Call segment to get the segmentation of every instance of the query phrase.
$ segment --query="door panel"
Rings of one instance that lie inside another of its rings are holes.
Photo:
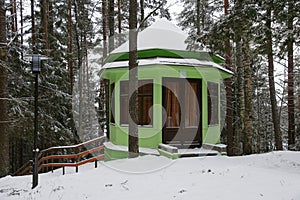
[[[200,147],[202,142],[201,133],[201,91],[201,79],[191,79],[167,78],[163,78],[163,106],[165,110],[163,118],[165,123],[163,125],[163,141],[164,143],[176,146],[180,148],[185,148]]]
[[[166,103],[167,118],[166,125],[168,128],[177,127],[177,129],[180,125],[180,103],[178,99],[179,87],[179,86],[176,81],[168,81],[167,84],[168,84],[166,88],[166,99],[167,105]]]

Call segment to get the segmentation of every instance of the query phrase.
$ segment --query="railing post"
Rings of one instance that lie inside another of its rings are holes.
[[[48,167],[43,170],[45,172],[49,172],[49,167],[47,166]],[[43,161],[46,163],[44,164],[48,164],[49,163],[48,160]],[[45,156],[48,156],[49,154],[50,153],[45,153]]]
[[[51,164],[51,168],[52,174],[54,171],[53,170],[53,166]],[[54,159],[51,159],[51,163],[54,163]]]
[[[65,175],[65,166],[63,166],[63,175]]]
[[[97,168],[97,160],[95,160],[95,168]]]
[[[81,152],[81,147],[75,149],[75,154],[79,154],[77,153]],[[79,157],[76,157],[75,159],[75,163],[79,162],[80,161]],[[77,164],[76,166],[76,173],[78,173],[78,169],[79,171]]]

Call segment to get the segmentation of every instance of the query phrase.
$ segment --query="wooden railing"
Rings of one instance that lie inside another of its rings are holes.
[[[52,171],[57,168],[63,168],[63,174],[65,174],[65,167],[75,167],[77,173],[79,166],[91,162],[95,162],[95,167],[97,167],[97,161],[103,159],[104,159],[104,155],[103,150],[104,150],[104,146],[102,141],[107,137],[103,136],[75,145],[65,146],[51,147],[47,149],[41,151],[38,155],[38,172],[45,172]],[[18,176],[32,174],[32,166],[33,162],[30,160],[17,170],[13,175]],[[89,148],[87,147],[92,146]],[[101,143],[101,145],[98,144]]]

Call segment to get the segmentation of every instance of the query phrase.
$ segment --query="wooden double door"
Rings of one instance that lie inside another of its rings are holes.
[[[163,81],[163,125],[163,143],[178,147],[179,148],[188,148],[201,147],[202,141],[202,126],[202,109],[202,79],[192,79],[170,78],[164,78]]]

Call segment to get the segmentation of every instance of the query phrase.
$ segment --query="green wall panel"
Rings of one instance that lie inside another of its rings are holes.
[[[197,78],[202,79],[202,132],[203,142],[208,143],[214,143],[219,142],[220,134],[220,126],[208,126],[207,111],[208,113],[207,104],[207,81],[211,81],[219,83],[221,79],[227,76],[227,74],[215,68],[201,67],[179,66],[157,65],[153,66],[143,66],[139,67],[138,76],[139,80],[152,79],[154,84],[153,91],[153,127],[139,127],[139,143],[140,147],[157,148],[158,144],[163,142],[162,141],[162,81],[163,77],[182,78]],[[109,69],[103,69],[100,74],[100,78],[105,78],[110,80],[110,84],[115,82],[115,124],[110,124],[110,141],[114,143],[114,144],[128,146],[128,126],[120,126],[120,119],[120,81],[124,80],[128,80],[128,68],[111,68]]]

